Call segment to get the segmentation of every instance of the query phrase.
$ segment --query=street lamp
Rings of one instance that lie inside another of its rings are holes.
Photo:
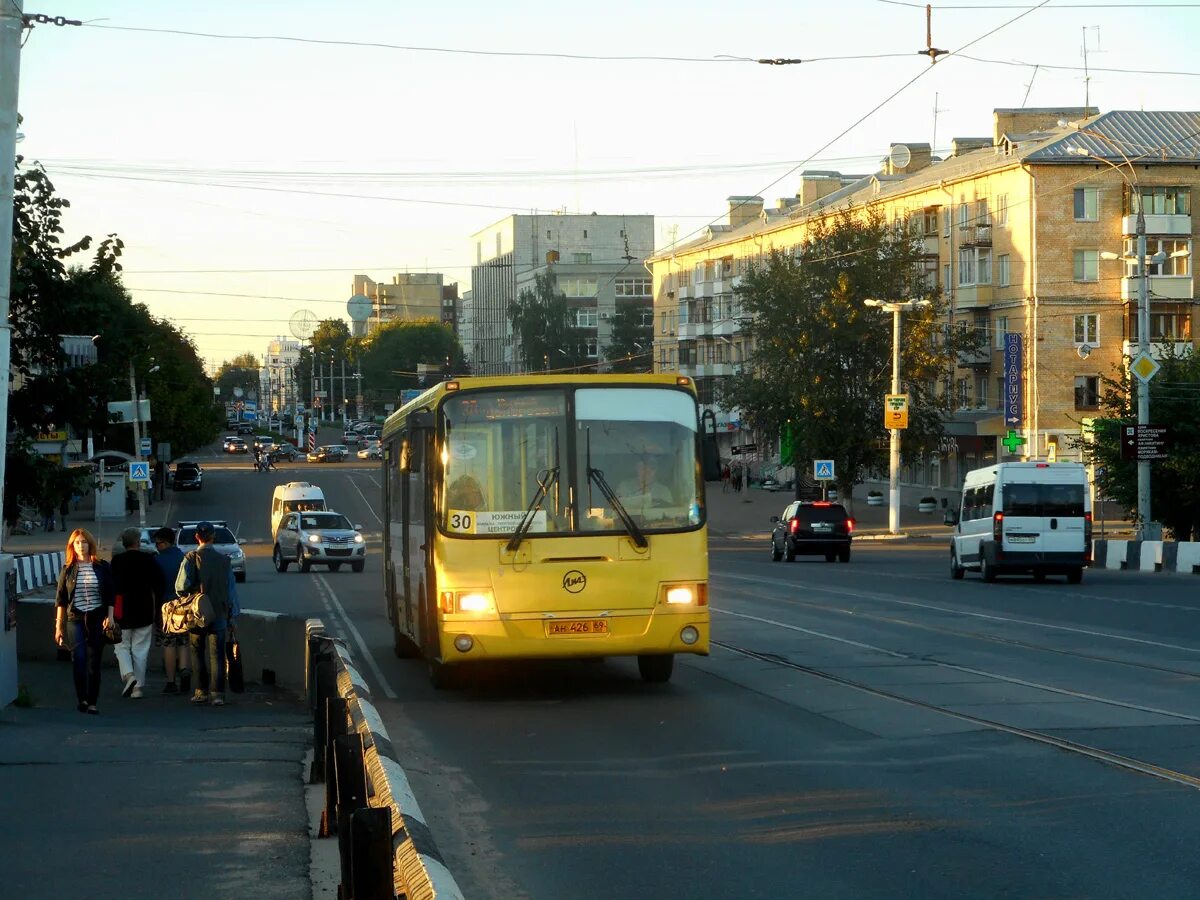
[[[1109,259],[1121,258],[1136,263],[1138,279],[1138,356],[1149,355],[1149,303],[1147,245],[1144,206],[1136,169],[1132,161],[1117,142],[1097,132],[1085,130],[1076,122],[1059,122],[1082,134],[1099,139],[1116,151],[1129,171],[1128,177],[1123,167],[1093,153],[1087,147],[1071,147],[1066,150],[1069,154],[1090,158],[1108,165],[1120,174],[1130,189],[1137,206],[1135,233],[1137,241],[1135,255],[1132,259],[1112,253],[1101,253],[1102,258]],[[1137,507],[1139,538],[1143,540],[1157,536],[1157,529],[1151,527],[1151,514],[1150,461],[1138,459],[1137,464]],[[1138,378],[1137,425],[1143,426],[1149,425],[1149,380]],[[1166,259],[1165,254],[1159,253],[1152,260],[1158,263]]]
[[[866,299],[865,305],[893,313],[892,377],[891,391],[894,395],[900,393],[899,365],[900,355],[900,317],[902,312],[929,305],[929,300],[923,299],[900,302],[894,302]],[[899,533],[899,499],[898,476],[900,456],[900,429],[892,428],[890,432],[889,463],[889,533],[895,534]]]

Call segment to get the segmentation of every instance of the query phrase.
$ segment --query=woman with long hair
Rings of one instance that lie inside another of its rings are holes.
[[[57,646],[71,649],[74,679],[79,713],[97,714],[102,654],[105,643],[104,630],[110,624],[114,599],[113,577],[108,563],[97,558],[98,545],[94,536],[85,529],[78,528],[71,532],[67,543],[64,566],[58,577],[56,595],[56,614],[54,638]]]

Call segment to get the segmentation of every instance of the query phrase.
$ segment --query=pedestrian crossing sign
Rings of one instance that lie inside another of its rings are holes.
[[[835,466],[833,460],[814,460],[814,476],[815,480],[835,480]]]
[[[131,462],[129,466],[129,481],[134,483],[141,482],[149,482],[150,478],[149,467],[149,463],[144,461]]]

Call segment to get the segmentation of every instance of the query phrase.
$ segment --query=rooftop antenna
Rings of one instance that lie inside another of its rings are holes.
[[[937,126],[939,113],[943,111],[949,111],[949,109],[939,108],[938,103],[939,93],[935,91],[935,100],[933,110],[933,132],[931,146],[934,153],[937,153]]]
[[[1035,64],[1033,72],[1030,80],[1026,85],[1027,89],[1020,108],[1025,108],[1036,76],[1040,67],[1039,65]]]
[[[623,215],[623,226],[622,233],[624,237],[624,254],[622,258],[628,264],[634,261],[635,257],[630,253],[628,231],[626,218]]]
[[[926,17],[927,48],[917,51],[918,55],[925,55],[929,57],[932,65],[936,63],[938,56],[945,55],[950,51],[935,48],[932,43],[932,24],[931,19],[932,15],[931,11],[932,7],[927,3],[925,7]]]
[[[1084,74],[1085,96],[1085,116],[1088,115],[1087,110],[1090,109],[1090,75],[1088,67],[1088,55],[1087,34],[1090,29],[1096,31],[1096,52],[1101,52],[1099,36],[1100,26],[1082,26],[1082,51]]]

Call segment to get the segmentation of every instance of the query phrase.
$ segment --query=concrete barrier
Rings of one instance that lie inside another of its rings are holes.
[[[65,562],[65,551],[60,551],[49,552],[15,557],[15,568],[17,576],[17,591],[18,595],[43,586],[56,584],[58,576]]]
[[[358,670],[348,649],[340,642],[326,636],[320,620],[309,620],[310,698],[314,705],[321,702],[322,690],[315,682],[318,663],[326,659],[332,663],[337,696],[345,701],[349,726],[362,738],[364,764],[369,784],[369,806],[391,808],[393,826],[392,839],[394,888],[398,896],[462,900],[463,894],[443,861],[377,710],[372,701],[369,686]],[[320,719],[320,711],[315,710],[315,721]]]
[[[306,620],[297,617],[263,611],[244,609],[237,623],[237,638],[240,644],[246,680],[281,687],[298,696],[305,696],[307,683],[307,641]],[[52,661],[57,659],[58,649],[53,640],[55,613],[53,597],[27,597],[18,599],[17,659]],[[148,669],[152,672],[161,671],[161,648],[151,647]],[[106,653],[103,660],[106,666],[116,666],[114,653]]]
[[[1200,574],[1200,542],[1143,541],[1131,540],[1095,540],[1093,544],[1094,568],[1112,570],[1125,569],[1134,571]]]

